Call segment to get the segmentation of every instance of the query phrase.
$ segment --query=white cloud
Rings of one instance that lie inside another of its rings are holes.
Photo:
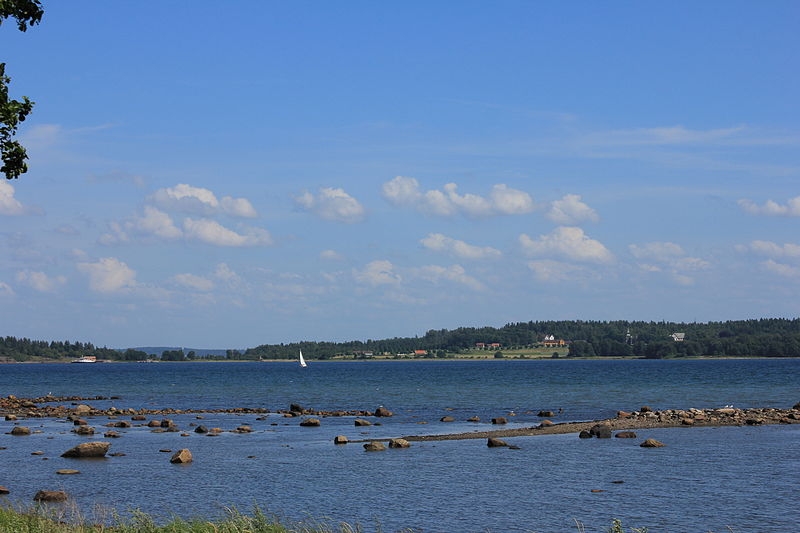
[[[695,279],[688,274],[707,269],[711,266],[707,261],[699,258],[687,256],[685,251],[677,244],[670,242],[651,242],[643,245],[629,245],[629,251],[640,262],[638,266],[642,270],[648,272],[667,272],[675,282],[681,285],[691,285]]]
[[[222,211],[229,215],[244,218],[254,218],[258,216],[257,212],[250,202],[244,198],[233,198],[229,196],[224,196],[221,201]]]
[[[359,270],[353,269],[353,276],[358,282],[374,286],[383,285],[395,285],[400,283],[401,279],[400,275],[394,272],[394,266],[389,260],[376,260],[367,264],[363,270]]]
[[[319,257],[326,260],[339,261],[345,259],[340,253],[334,250],[328,249],[329,250],[324,250],[320,253]]]
[[[800,267],[785,264],[777,262],[771,259],[770,259],[762,263],[762,266],[769,272],[788,278],[800,278]]]
[[[481,247],[469,244],[463,241],[454,239],[446,236],[440,233],[432,233],[420,241],[425,248],[435,251],[448,253],[461,258],[468,259],[482,259],[498,257],[502,255],[500,251],[491,247]]]
[[[206,218],[198,219],[186,218],[183,223],[183,228],[186,238],[218,246],[237,247],[243,247],[267,245],[272,244],[270,233],[261,228],[247,227],[243,228],[243,234],[227,228],[215,221]]]
[[[575,227],[560,226],[549,234],[540,236],[537,241],[524,234],[520,235],[519,240],[525,252],[532,256],[547,257],[554,256],[576,261],[598,263],[610,263],[614,261],[613,255],[602,243],[587,236],[581,228]]]
[[[800,258],[800,245],[788,243],[781,245],[771,241],[755,240],[748,245],[740,246],[736,247],[740,251],[750,251],[759,255],[766,256],[772,258],[782,258],[786,257],[793,258]]]
[[[172,281],[178,285],[191,289],[204,292],[211,291],[214,287],[213,281],[203,277],[188,273],[181,273],[183,274],[178,274],[172,277]]]
[[[444,267],[436,265],[430,265],[419,268],[418,272],[420,277],[437,284],[442,279],[467,286],[475,290],[483,290],[485,287],[481,282],[471,276],[467,275],[465,269],[460,265],[452,265],[448,267]]]
[[[24,214],[25,210],[22,204],[14,197],[15,193],[14,187],[7,180],[3,179],[0,182],[0,215],[7,215],[11,216]]]
[[[92,291],[103,293],[112,293],[120,291],[127,288],[132,288],[136,286],[136,272],[127,266],[124,262],[112,257],[107,257],[92,263],[85,262],[77,264],[78,270],[89,276],[89,286]]]
[[[772,200],[767,200],[763,205],[759,205],[748,199],[741,199],[738,203],[743,210],[750,214],[756,215],[777,216],[800,216],[800,195],[788,200],[786,204],[780,204]]]
[[[499,215],[512,215],[525,214],[533,211],[535,207],[532,199],[528,193],[510,188],[504,184],[495,184],[487,197],[471,194],[459,195],[456,183],[448,183],[440,190],[420,191],[419,184],[415,178],[398,176],[382,185],[382,194],[387,201],[396,206],[412,207],[421,212],[441,216],[460,214],[472,217],[481,217]]]
[[[676,145],[689,144],[693,145],[718,143],[730,140],[747,129],[742,126],[704,130],[692,130],[680,125],[666,127],[638,128],[626,130],[614,130],[593,134],[586,139],[589,143],[600,145]]]
[[[418,202],[422,195],[419,190],[419,186],[418,182],[415,178],[398,176],[383,184],[382,189],[382,193],[385,199],[394,205],[403,206],[412,206]]]
[[[57,287],[66,283],[66,277],[61,275],[54,277],[49,277],[45,272],[25,270],[17,273],[16,278],[18,282],[26,285],[40,292],[53,292]]]
[[[568,194],[561,199],[552,202],[550,210],[547,215],[549,219],[556,223],[563,225],[575,225],[585,221],[597,222],[599,218],[596,211],[583,202],[580,195]]]
[[[249,201],[243,198],[233,198],[229,196],[223,197],[221,202],[210,189],[196,187],[186,184],[179,184],[174,187],[159,189],[151,196],[151,200],[158,206],[165,210],[192,214],[211,215],[222,213],[232,216],[247,218],[253,218],[257,216],[257,212]]]
[[[536,279],[543,282],[556,282],[565,281],[573,278],[575,274],[583,271],[582,267],[571,264],[553,260],[535,260],[527,263],[528,268],[532,271]]]
[[[13,290],[7,283],[0,281],[0,298],[4,298],[11,297],[15,294]]]
[[[365,210],[359,202],[340,188],[321,188],[316,196],[308,192],[306,192],[295,198],[296,203],[304,209],[315,214],[323,219],[328,220],[345,223],[353,223],[360,222],[365,217]]]
[[[134,221],[134,227],[142,233],[151,234],[164,239],[176,239],[182,236],[181,230],[177,228],[169,215],[151,206],[145,206],[144,211],[144,216],[138,217]]]

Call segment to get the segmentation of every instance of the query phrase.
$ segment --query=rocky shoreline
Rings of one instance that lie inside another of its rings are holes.
[[[411,435],[402,437],[406,442],[480,439],[577,433],[582,437],[610,437],[615,432],[627,432],[638,429],[681,427],[750,426],[776,424],[800,424],[800,402],[789,409],[765,408],[738,409],[731,407],[712,409],[686,409],[654,410],[646,406],[632,412],[619,411],[614,419],[555,423],[548,419],[555,416],[554,412],[543,411],[538,414],[543,421],[535,426],[509,429],[500,427],[490,430],[424,435]],[[319,426],[318,418],[356,416],[356,425],[370,417],[391,417],[392,413],[381,406],[375,410],[350,410],[320,411],[308,409],[294,403],[286,410],[271,411],[267,409],[242,407],[214,409],[120,409],[113,407],[99,409],[91,406],[84,402],[116,400],[120,398],[97,396],[85,397],[79,396],[24,398],[9,396],[0,399],[0,415],[8,421],[15,421],[21,418],[60,418],[74,420],[80,417],[107,417],[111,419],[130,416],[132,420],[143,420],[147,417],[161,417],[173,415],[222,413],[227,414],[277,414],[287,417],[300,417],[305,419],[300,424],[309,425],[309,420],[315,420]],[[492,421],[493,425],[502,426],[506,421],[502,416]]]

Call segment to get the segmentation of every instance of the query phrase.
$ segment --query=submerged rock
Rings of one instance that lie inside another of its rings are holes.
[[[382,442],[378,441],[371,441],[363,445],[364,449],[369,452],[374,451],[383,451],[387,448]]]
[[[665,445],[659,441],[655,439],[649,438],[640,444],[641,447],[651,448],[664,447]]]
[[[61,490],[39,490],[34,497],[34,501],[43,502],[62,502],[67,500],[68,496],[66,492]]]

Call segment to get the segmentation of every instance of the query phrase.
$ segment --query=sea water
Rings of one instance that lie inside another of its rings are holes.
[[[0,484],[12,490],[5,500],[12,505],[29,504],[38,489],[65,489],[85,516],[103,520],[112,509],[124,513],[136,508],[164,520],[173,516],[219,518],[231,507],[247,513],[256,506],[292,521],[305,519],[359,524],[364,530],[390,532],[406,528],[424,532],[539,532],[578,531],[578,521],[588,531],[605,531],[616,517],[627,527],[647,527],[650,532],[699,531],[792,531],[800,521],[795,495],[800,487],[800,426],[640,429],[637,439],[581,440],[574,434],[504,439],[518,449],[487,447],[484,439],[416,442],[409,448],[368,454],[359,443],[333,445],[336,434],[357,440],[496,429],[490,419],[505,416],[512,428],[540,424],[539,410],[555,411],[554,422],[608,418],[620,410],[710,408],[725,406],[790,408],[800,400],[800,359],[723,360],[551,360],[312,362],[303,370],[295,363],[20,364],[0,366],[0,396],[76,396],[116,398],[83,402],[96,407],[202,410],[242,407],[268,409],[269,415],[212,413],[169,415],[182,432],[157,433],[142,425],[118,430],[120,439],[103,439],[105,418],[90,419],[98,438],[76,436],[65,420],[27,419],[16,422],[35,431],[25,438],[9,435],[14,422],[4,421],[0,439]],[[319,410],[373,410],[382,404],[395,414],[366,427],[355,427],[353,417],[322,417],[321,427],[299,427],[299,419],[279,415],[293,403]],[[100,460],[70,460],[59,455],[80,442],[98,439],[111,441],[111,451],[125,454]],[[189,447],[195,460],[186,466],[169,464],[170,451]],[[192,432],[196,424],[224,429],[216,438]],[[665,448],[645,449],[637,445],[647,437],[665,442]],[[55,474],[60,468],[78,468],[81,474],[69,476]],[[250,425],[253,433],[231,433],[239,425]],[[456,422],[440,422],[447,415]]]

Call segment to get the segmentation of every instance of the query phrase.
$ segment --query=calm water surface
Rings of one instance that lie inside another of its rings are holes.
[[[72,426],[63,421],[31,419],[18,422],[37,432],[27,438],[8,435],[13,422],[5,422],[0,438],[0,484],[12,490],[6,502],[27,504],[38,489],[67,489],[85,514],[102,517],[106,509],[140,509],[160,517],[219,517],[227,506],[247,511],[255,505],[294,520],[309,518],[360,523],[366,531],[410,529],[427,532],[577,531],[575,520],[583,522],[587,531],[603,531],[618,517],[629,527],[648,527],[650,532],[697,531],[793,531],[800,520],[795,498],[800,484],[800,426],[724,428],[681,428],[640,431],[637,439],[580,440],[575,434],[506,439],[520,449],[489,449],[483,440],[413,443],[409,449],[366,454],[360,444],[332,445],[333,437],[342,433],[352,440],[491,429],[490,418],[507,415],[511,427],[538,424],[538,410],[563,410],[555,421],[599,419],[647,405],[655,409],[724,406],[789,408],[800,400],[800,360],[751,359],[670,361],[424,361],[311,363],[305,370],[291,363],[211,363],[0,365],[0,396],[120,396],[115,400],[86,402],[98,407],[208,409],[256,406],[276,411],[295,403],[321,410],[389,408],[396,414],[377,425],[356,428],[351,417],[324,418],[320,428],[300,428],[298,421],[273,414],[259,420],[256,415],[184,415],[171,417],[185,433],[155,433],[143,426],[119,430],[123,437],[111,440],[112,450],[126,455],[94,461],[61,459],[62,452],[87,438],[71,434]],[[242,424],[251,424],[254,433],[204,436],[191,432],[195,423],[230,430]],[[180,466],[169,464],[170,454],[159,450],[190,448],[195,462]],[[648,436],[665,442],[665,449],[643,449],[637,445]],[[60,468],[78,468],[82,473],[71,477],[54,474]],[[106,418],[89,421],[102,434]],[[455,423],[438,422],[444,414],[457,418]],[[465,422],[476,415],[483,423]]]

